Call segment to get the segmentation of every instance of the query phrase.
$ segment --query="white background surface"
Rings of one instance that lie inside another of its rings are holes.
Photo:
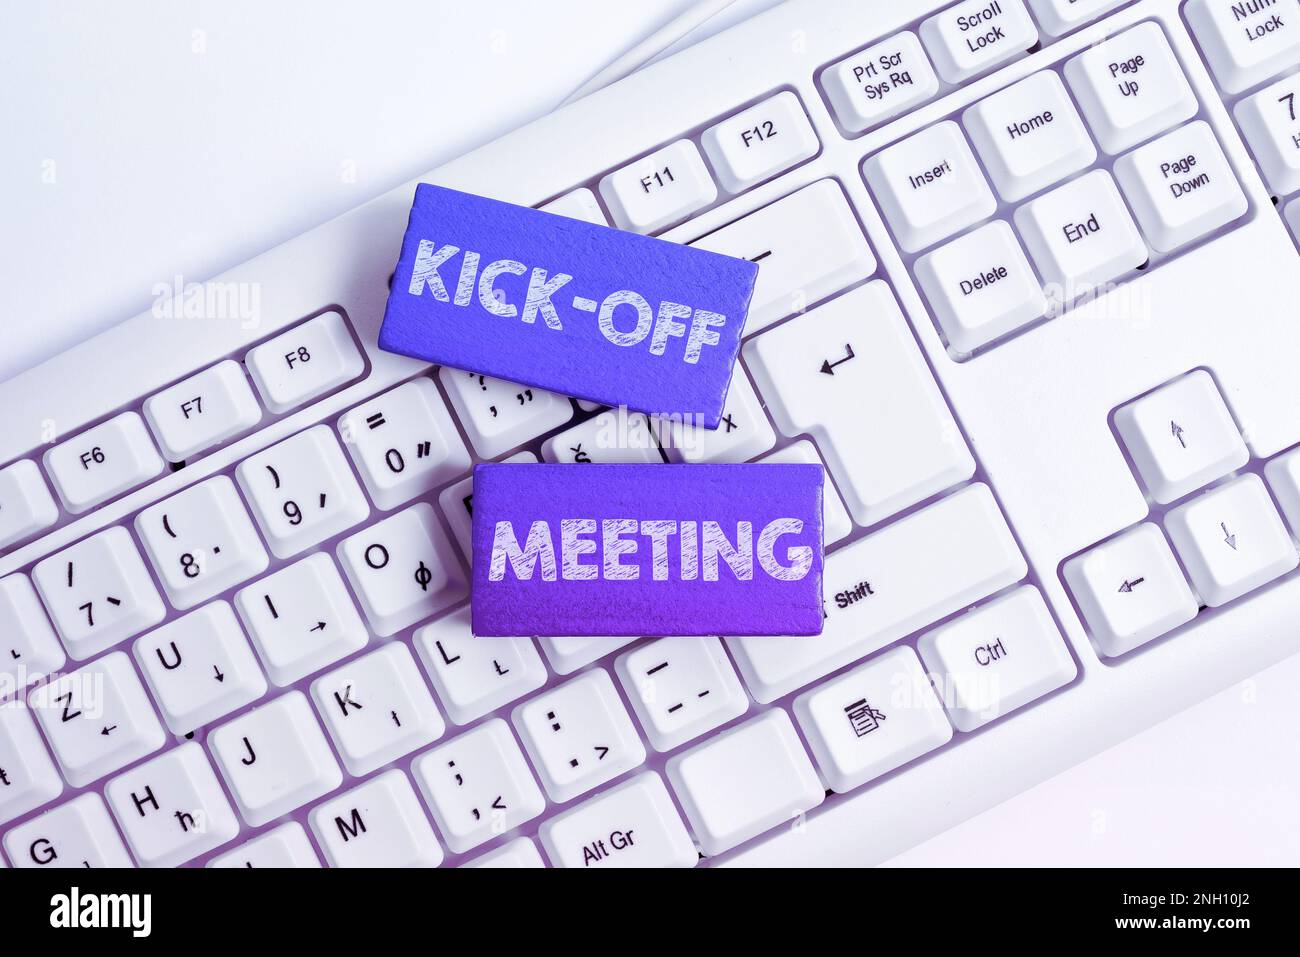
[[[692,0],[555,0],[316,2],[157,0],[122,2],[0,0],[0,131],[0,381],[151,303],[153,284],[202,280],[548,110],[620,53],[691,5]],[[1300,737],[1296,732],[1300,658],[1293,658],[895,859],[901,865],[1300,864]]]

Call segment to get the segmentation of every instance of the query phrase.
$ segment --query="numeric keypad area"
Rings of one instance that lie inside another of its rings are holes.
[[[957,115],[939,121],[865,158],[863,175],[931,307],[952,356],[961,361],[1077,304],[1110,292],[1162,258],[1208,238],[1248,214],[1249,203],[1211,126],[1196,117],[1201,108],[1160,24],[1147,20],[981,99]]]
[[[1294,197],[1300,190],[1300,108],[1296,101],[1300,88],[1300,2],[1296,0],[1259,0],[1255,2],[1234,2],[1230,0],[1186,0],[1182,13],[1219,89],[1249,147],[1263,179],[1291,227],[1292,234],[1300,243],[1300,219]]]

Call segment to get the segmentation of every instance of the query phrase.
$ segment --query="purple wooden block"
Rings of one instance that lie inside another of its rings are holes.
[[[478,636],[818,635],[822,631],[822,466],[802,464],[661,465],[518,463],[477,465],[474,475],[472,628]]]
[[[758,267],[752,262],[422,183],[417,189],[378,340],[381,349],[633,411],[696,416],[704,428],[718,427]]]

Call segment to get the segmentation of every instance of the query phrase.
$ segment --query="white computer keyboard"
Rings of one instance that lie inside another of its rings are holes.
[[[403,187],[0,386],[0,857],[11,866],[658,865],[867,862],[888,856],[1300,647],[1296,530],[1300,528],[1300,322],[1300,259],[1283,223],[1299,228],[1300,128],[1292,104],[1300,69],[1298,0],[976,0],[870,4],[794,0],[430,174],[436,182],[750,259],[761,265],[740,362],[716,433],[606,410],[531,388],[383,354],[373,345],[412,189]],[[473,462],[823,462],[827,465],[825,631],[819,638],[473,639],[466,600]],[[259,315],[233,308],[256,283]]]

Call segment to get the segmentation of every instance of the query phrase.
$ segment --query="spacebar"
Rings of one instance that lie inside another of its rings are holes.
[[[977,483],[966,487],[830,555],[826,560],[823,581],[823,600],[826,616],[823,633],[815,637],[748,637],[727,639],[753,698],[768,703],[1023,578],[1028,567],[987,485]]]

